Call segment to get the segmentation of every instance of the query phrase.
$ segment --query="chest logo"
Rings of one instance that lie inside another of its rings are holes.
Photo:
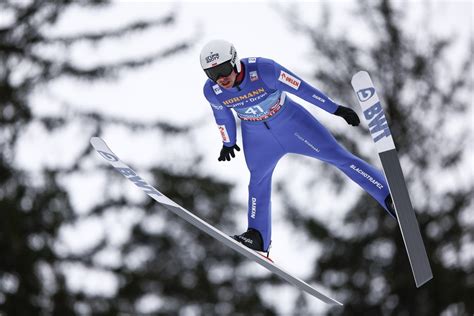
[[[227,105],[231,105],[238,102],[245,101],[252,98],[256,97],[262,94],[263,93],[265,93],[265,89],[263,88],[259,88],[257,89],[252,91],[245,94],[222,101],[222,104]]]

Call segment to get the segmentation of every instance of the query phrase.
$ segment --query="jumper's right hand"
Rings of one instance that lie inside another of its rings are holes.
[[[228,147],[224,145],[223,146],[220,152],[220,156],[218,157],[218,161],[226,161],[224,160],[230,161],[232,156],[232,158],[235,158],[234,149],[237,149],[235,150],[240,151],[240,149],[238,145],[236,143],[234,146],[230,147]]]

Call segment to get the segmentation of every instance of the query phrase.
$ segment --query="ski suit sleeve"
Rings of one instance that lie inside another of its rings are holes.
[[[274,67],[275,88],[295,95],[315,105],[332,114],[335,112],[339,105],[337,104],[322,92],[312,86],[289,70],[272,60]]]
[[[219,132],[222,138],[223,144],[228,147],[233,147],[236,143],[236,125],[235,118],[232,112],[229,108],[225,107],[219,103],[210,90],[208,85],[206,84],[204,88],[204,94],[209,103],[212,109],[216,123],[218,126]]]

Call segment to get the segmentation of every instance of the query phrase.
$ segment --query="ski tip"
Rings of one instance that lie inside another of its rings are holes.
[[[90,140],[91,145],[96,148],[100,146],[105,143],[100,137],[93,136],[95,137],[91,137]]]
[[[99,137],[91,137],[90,142],[91,144],[96,150],[101,151],[108,152],[112,153],[110,149],[108,147],[104,140]]]
[[[370,77],[368,72],[366,71],[359,71],[353,75],[351,82],[354,82],[352,81],[359,79],[357,78],[366,77]]]

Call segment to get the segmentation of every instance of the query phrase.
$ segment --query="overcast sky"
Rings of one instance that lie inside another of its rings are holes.
[[[262,56],[274,59],[318,87],[318,83],[311,80],[311,66],[306,68],[305,63],[311,63],[309,39],[293,32],[277,10],[266,1],[179,2],[119,1],[111,8],[100,10],[73,9],[68,12],[50,33],[55,34],[68,34],[117,26],[143,18],[157,18],[172,10],[178,10],[178,20],[174,28],[159,28],[127,40],[112,40],[98,46],[80,44],[74,49],[73,60],[84,66],[121,60],[128,57],[145,55],[172,44],[181,39],[199,39],[190,50],[154,64],[139,71],[125,72],[120,80],[91,84],[67,80],[59,80],[48,88],[38,90],[33,99],[34,112],[40,115],[64,113],[65,109],[61,101],[68,100],[80,110],[90,110],[143,121],[159,119],[178,124],[201,122],[195,139],[175,139],[164,143],[151,134],[131,135],[129,131],[116,128],[107,130],[104,137],[115,152],[126,162],[138,168],[157,162],[167,165],[174,161],[174,168],[180,168],[179,159],[186,159],[181,149],[189,147],[189,155],[195,150],[206,155],[200,171],[237,184],[234,199],[245,206],[247,198],[248,173],[242,153],[229,163],[217,163],[221,142],[210,108],[202,94],[202,87],[206,77],[199,65],[199,50],[209,40],[219,38],[234,42],[240,57]],[[427,23],[422,13],[430,11],[431,27],[440,34],[460,37],[451,59],[455,67],[457,58],[468,49],[469,36],[473,31],[471,1],[398,1],[397,6],[407,6],[408,19],[405,27],[413,30],[422,41]],[[27,132],[20,148],[17,163],[30,170],[36,170],[43,165],[69,165],[80,150],[71,140],[76,138],[81,145],[85,136],[82,126],[73,124],[63,135],[52,138],[33,125]],[[274,218],[273,257],[284,268],[303,278],[313,269],[309,265],[319,250],[296,246],[281,219],[283,210],[278,205],[278,197],[274,197]],[[118,240],[128,237],[122,226],[131,220],[126,215],[120,219],[111,219],[115,226],[92,221],[63,233],[66,244],[77,249],[86,247],[103,234],[112,234]],[[74,191],[75,203],[84,213],[100,196],[99,192],[104,180],[90,174],[66,181]],[[352,15],[356,1],[326,1],[334,20],[331,31],[335,34],[360,32],[361,22]],[[309,24],[317,25],[322,13],[322,1],[295,1],[293,6]],[[344,206],[319,197],[318,218],[327,220],[328,225],[336,225],[344,212],[333,212]],[[307,103],[301,102],[331,130],[350,130],[343,120],[337,119]],[[285,179],[296,157],[285,157],[275,170],[275,180]],[[74,270],[75,286],[90,287],[93,278],[83,278],[82,272]],[[123,182],[123,188],[129,195],[140,199],[142,193]],[[277,294],[273,299],[269,294],[268,299],[275,302],[284,312],[286,302]],[[299,190],[297,199],[312,201],[304,188]],[[292,299],[296,293],[286,286],[280,293]],[[106,293],[114,287],[114,281],[109,277],[110,283],[102,282]],[[243,232],[246,224],[246,211],[242,210],[240,223]],[[346,194],[353,197],[360,193],[355,185]],[[313,300],[312,307],[321,311],[321,303]],[[69,150],[57,153],[58,143]],[[290,2],[279,2],[281,6],[287,8]],[[352,89],[349,82],[342,89]],[[338,101],[338,95],[330,95],[334,100]],[[78,233],[82,236],[81,242],[77,242]],[[472,121],[472,112],[466,119]],[[50,54],[65,53],[59,50]],[[241,144],[240,133],[237,142]],[[364,38],[361,43],[370,39]]]

